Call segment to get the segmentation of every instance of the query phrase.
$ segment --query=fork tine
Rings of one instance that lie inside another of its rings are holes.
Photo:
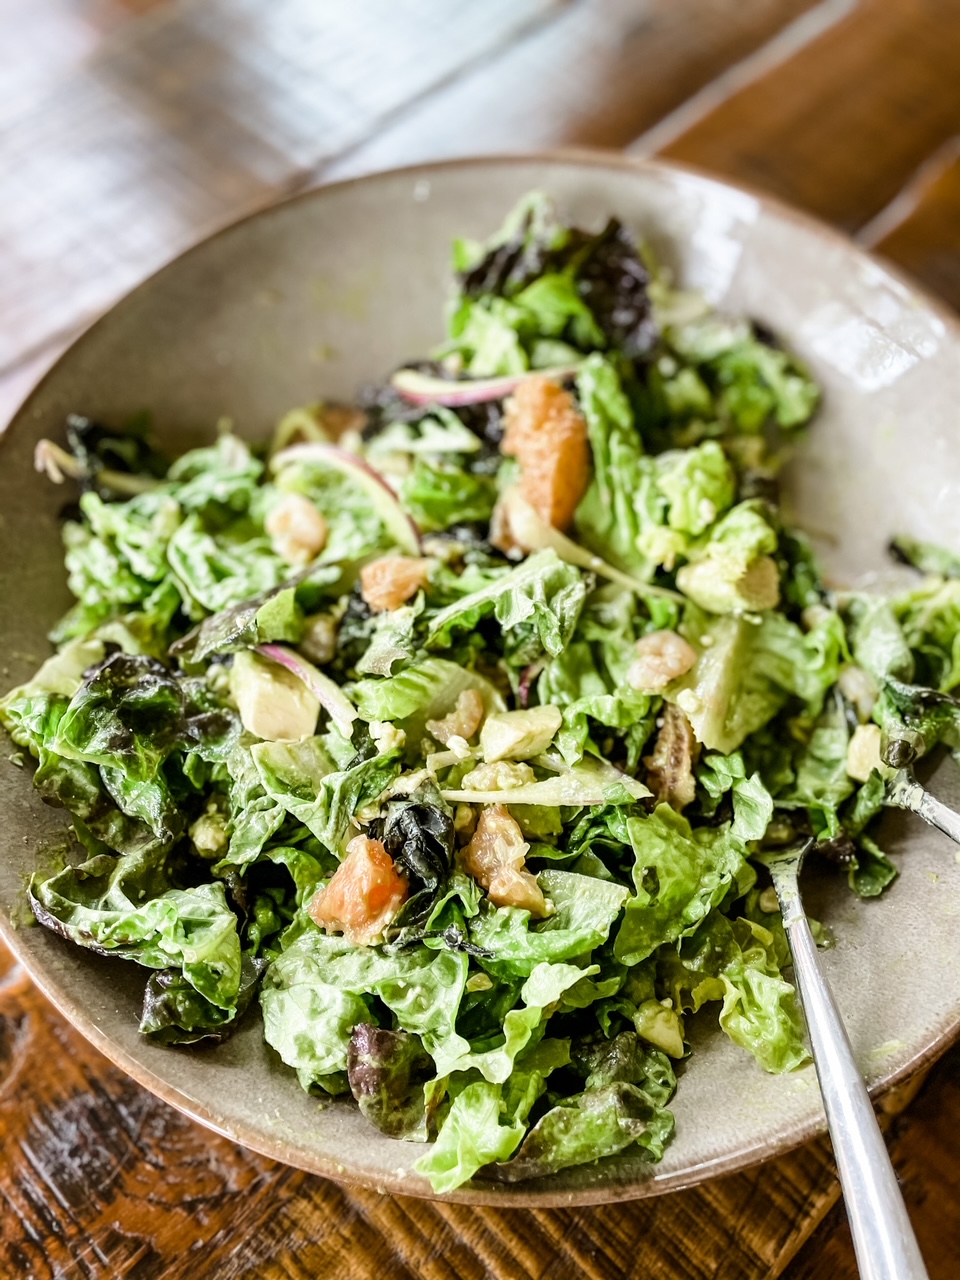
[[[766,866],[770,872],[780,905],[784,926],[804,916],[799,887],[799,874],[806,856],[816,841],[811,837],[780,849],[762,851],[754,856],[754,860]]]

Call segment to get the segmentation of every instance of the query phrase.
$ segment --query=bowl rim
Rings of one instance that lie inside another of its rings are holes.
[[[219,1135],[265,1157],[341,1183],[396,1195],[483,1206],[527,1208],[592,1205],[643,1198],[687,1189],[709,1179],[738,1172],[782,1156],[827,1131],[823,1113],[793,1122],[772,1139],[661,1175],[655,1165],[628,1184],[614,1180],[576,1191],[527,1190],[524,1185],[474,1181],[448,1194],[434,1194],[424,1179],[412,1183],[404,1174],[375,1175],[347,1167],[335,1159],[315,1156],[289,1140],[272,1136],[242,1120],[225,1123],[208,1105],[188,1094],[132,1057],[59,986],[55,972],[18,945],[23,929],[0,906],[0,936],[35,985],[67,1021],[107,1059],[159,1099]],[[704,184],[749,196],[766,212],[874,265],[936,317],[956,343],[960,346],[960,318],[946,304],[882,256],[862,247],[851,236],[751,184],[734,182],[698,166],[596,148],[566,147],[525,152],[480,154],[382,169],[315,186],[264,204],[226,222],[167,261],[76,331],[69,343],[26,394],[0,434],[0,451],[20,422],[29,417],[33,401],[118,306],[152,286],[154,281],[215,241],[247,223],[354,186],[394,178],[430,178],[432,174],[491,166],[574,165],[641,175],[680,175]],[[928,1041],[898,1068],[877,1078],[869,1091],[874,1098],[884,1096],[940,1057],[960,1035],[960,1013],[941,1020],[928,1034]]]

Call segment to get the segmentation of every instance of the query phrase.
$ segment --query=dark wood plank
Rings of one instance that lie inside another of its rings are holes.
[[[660,150],[663,156],[704,167],[763,188],[853,232],[891,201],[920,163],[957,131],[960,112],[960,14],[956,0],[861,0],[850,13],[782,65],[773,66]]]

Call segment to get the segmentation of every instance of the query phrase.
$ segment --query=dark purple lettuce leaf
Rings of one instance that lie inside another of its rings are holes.
[[[428,1116],[423,1086],[432,1074],[432,1060],[423,1049],[418,1037],[408,1033],[380,1028],[368,1023],[361,1023],[354,1028],[348,1050],[348,1079],[351,1092],[364,1116],[381,1132],[393,1138],[422,1139],[426,1137]]]
[[[512,1160],[482,1170],[482,1176],[506,1182],[516,1182],[545,1176],[575,1165],[592,1162],[635,1146],[651,1161],[660,1160],[674,1130],[674,1115],[656,1103],[638,1086],[622,1082],[586,1092],[548,1111],[530,1130]]]
[[[476,265],[459,275],[460,292],[469,299],[489,295],[510,297],[545,273],[569,272],[576,280],[578,291],[610,345],[631,359],[648,354],[658,338],[648,293],[650,275],[641,258],[634,237],[617,218],[611,218],[597,235],[575,228],[564,228],[550,218],[537,218],[530,212],[506,241],[492,246]]]
[[[650,276],[639,255],[634,238],[617,219],[611,219],[599,234],[589,238],[577,248],[570,264],[576,274],[578,290],[610,344],[632,359],[649,353],[657,337],[648,291]]]
[[[146,985],[139,1030],[150,1039],[165,1046],[194,1044],[203,1041],[219,1043],[232,1034],[253,999],[266,966],[266,961],[245,955],[242,962],[240,985],[235,1010],[225,1010],[213,1004],[197,991],[177,969],[163,970],[151,975]]]

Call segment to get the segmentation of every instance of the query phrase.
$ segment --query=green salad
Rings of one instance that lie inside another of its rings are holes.
[[[791,1071],[807,1060],[776,900],[750,861],[756,850],[810,835],[856,895],[879,895],[897,876],[875,833],[891,774],[939,744],[960,745],[960,560],[904,538],[895,550],[923,574],[899,597],[833,592],[824,584],[804,534],[782,523],[777,470],[820,399],[810,373],[762,324],[723,315],[671,283],[616,219],[596,235],[564,224],[543,196],[528,196],[489,242],[455,244],[455,288],[444,346],[344,404],[294,409],[261,448],[230,433],[171,462],[158,455],[143,422],[119,429],[71,416],[63,443],[42,441],[37,465],[83,492],[62,530],[73,606],[51,634],[57,652],[0,702],[0,719],[18,747],[35,758],[39,796],[71,813],[72,855],[34,875],[29,892],[35,918],[72,943],[146,968],[141,1033],[170,1047],[223,1038],[258,1004],[266,1042],[312,1095],[346,1095],[384,1135],[426,1144],[416,1168],[444,1193],[474,1177],[525,1180],[627,1150],[658,1161],[675,1128],[669,1106],[693,1017],[711,1020],[767,1072]]]

